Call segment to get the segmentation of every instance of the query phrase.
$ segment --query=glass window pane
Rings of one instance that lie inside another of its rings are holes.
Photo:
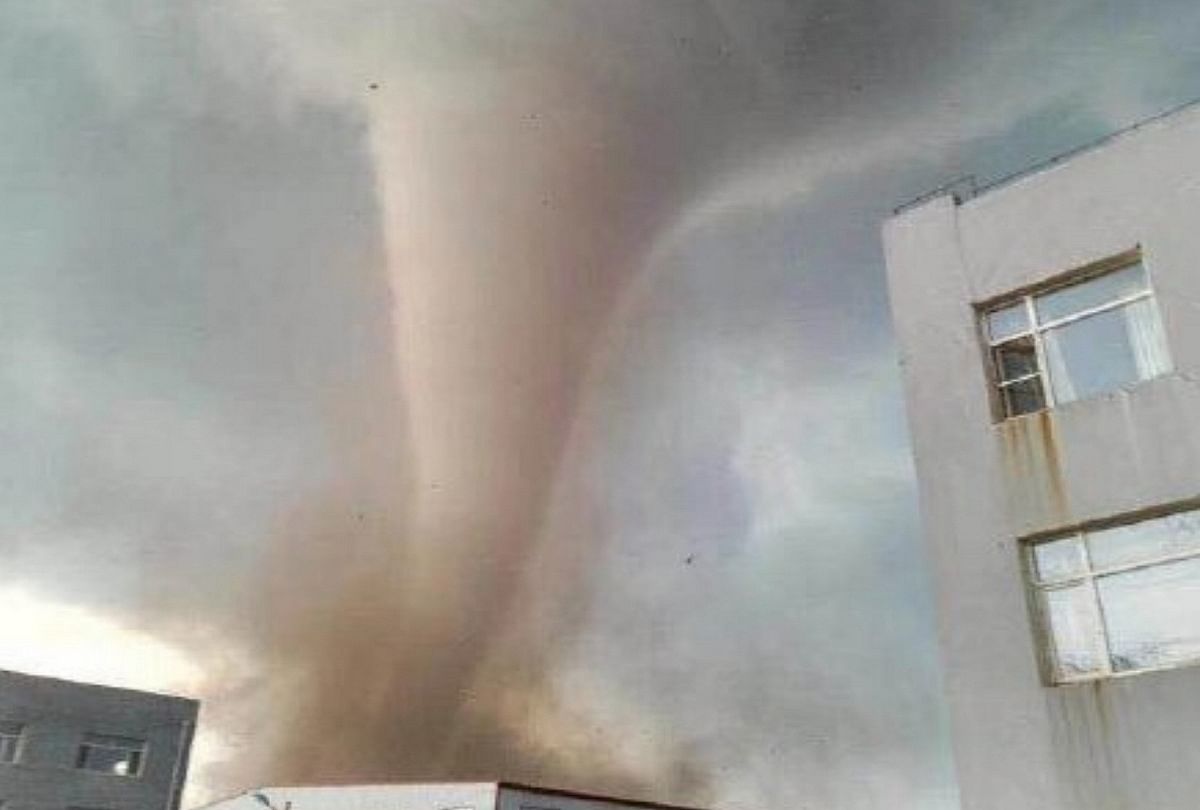
[[[1050,379],[1056,401],[1062,404],[1109,391],[1154,375],[1154,364],[1144,370],[1131,342],[1125,306],[1094,315],[1044,332],[1044,344]],[[1143,377],[1143,370],[1152,372]]]
[[[80,750],[78,767],[88,770],[120,775],[134,775],[138,774],[141,752],[122,748],[84,744]]]
[[[1025,336],[1007,342],[995,347],[993,351],[997,372],[1001,381],[1009,380],[1035,373],[1039,370],[1035,344],[1032,336]]]
[[[1041,410],[1046,406],[1040,378],[1035,377],[1024,381],[1002,386],[1000,390],[1006,416],[1011,417],[1034,412]]]
[[[113,772],[120,775],[126,775],[135,776],[140,774],[141,766],[142,752],[138,751],[132,751],[127,753],[126,758],[114,766]]]
[[[1086,574],[1088,569],[1082,538],[1076,536],[1048,542],[1040,543],[1032,547],[1036,577],[1041,582],[1061,581]]]
[[[1200,510],[1141,521],[1137,523],[1089,533],[1087,541],[1095,568],[1100,569],[1143,562],[1159,558],[1193,551],[1200,552]]]
[[[1200,658],[1200,557],[1097,578],[1097,582],[1105,612],[1114,669],[1119,671],[1176,664]]]
[[[1100,276],[1036,297],[1034,303],[1039,323],[1047,323],[1148,289],[1143,265],[1139,262],[1123,269]]]
[[[1028,314],[1026,304],[1023,300],[1015,304],[987,313],[987,323],[989,339],[993,342],[997,342],[1022,333],[1029,331]]]
[[[1070,680],[1104,671],[1107,661],[1102,625],[1091,582],[1041,592],[1047,630],[1051,642],[1056,680]]]

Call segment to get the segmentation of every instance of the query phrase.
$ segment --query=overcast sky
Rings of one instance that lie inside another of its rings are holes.
[[[966,172],[994,179],[1200,95],[1200,8],[1189,2],[785,0],[436,0],[95,2],[0,0],[0,530],[0,667],[197,694],[206,701],[191,800],[267,782],[505,777],[730,807],[951,808],[955,799],[878,232],[892,206]]]

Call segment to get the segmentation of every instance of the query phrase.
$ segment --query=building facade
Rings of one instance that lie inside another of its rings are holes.
[[[1200,110],[1189,108],[1149,123],[967,200],[942,195],[897,214],[883,226],[892,304],[904,375],[927,551],[934,571],[941,648],[960,792],[965,809],[1178,810],[1200,806],[1200,615],[1200,174]]]
[[[4,810],[175,810],[179,807],[199,705],[191,699],[58,680],[0,670],[0,807]]]

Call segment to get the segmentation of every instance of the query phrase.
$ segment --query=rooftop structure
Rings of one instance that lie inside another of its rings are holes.
[[[690,810],[676,806],[504,782],[453,782],[330,786],[265,787],[249,790],[239,795],[207,805],[203,810]]]

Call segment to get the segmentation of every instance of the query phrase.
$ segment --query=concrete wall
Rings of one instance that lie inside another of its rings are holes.
[[[927,547],[935,573],[941,643],[961,792],[966,809],[1096,810],[1200,807],[1200,668],[1193,667],[1072,686],[1043,686],[1020,566],[1019,537],[1200,496],[1200,135],[1200,110],[1191,109],[1114,139],[1106,145],[962,204],[943,196],[895,217],[884,228],[894,318],[902,358]],[[974,304],[1139,246],[1156,291],[1176,373],[1131,388],[1018,419],[995,423]]]
[[[17,763],[0,763],[0,797],[6,810],[64,810],[75,807],[91,810],[169,810],[176,806],[186,773],[188,755],[199,704],[187,699],[69,682],[0,671],[0,719],[22,723],[25,727],[21,752]],[[142,775],[134,778],[85,771],[75,768],[80,742],[87,732],[138,738],[148,741]]]

